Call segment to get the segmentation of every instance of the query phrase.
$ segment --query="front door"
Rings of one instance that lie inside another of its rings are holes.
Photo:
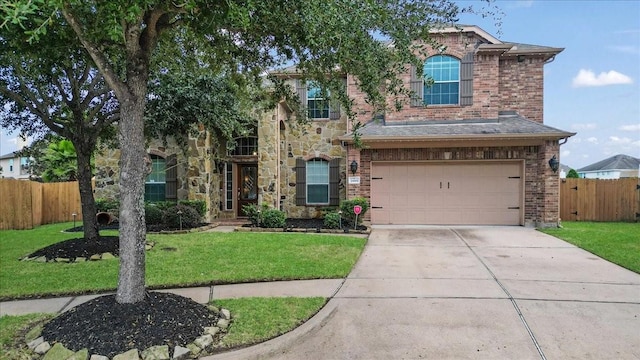
[[[239,164],[238,167],[239,173],[237,187],[238,197],[237,216],[242,217],[246,216],[243,210],[243,205],[254,204],[258,204],[258,188],[257,184],[258,174],[258,169],[257,164]]]

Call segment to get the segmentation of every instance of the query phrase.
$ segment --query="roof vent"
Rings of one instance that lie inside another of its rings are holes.
[[[517,112],[513,110],[506,110],[504,111],[499,111],[499,114],[498,112],[499,117],[512,117],[517,116]]]

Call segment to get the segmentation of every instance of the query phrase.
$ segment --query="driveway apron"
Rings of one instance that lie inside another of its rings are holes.
[[[338,292],[318,315],[292,332],[259,345],[210,357],[216,359],[513,359],[640,359],[640,276],[560,240],[528,228],[516,227],[375,227],[359,261]]]

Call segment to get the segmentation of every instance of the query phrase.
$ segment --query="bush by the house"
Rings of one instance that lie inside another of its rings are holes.
[[[199,213],[201,217],[205,217],[207,209],[205,200],[180,200],[179,199],[178,204],[183,205],[185,205],[193,208]]]
[[[324,218],[323,223],[325,228],[332,229],[337,229],[340,227],[341,219],[341,215],[337,212],[329,212],[324,215]]]
[[[285,226],[286,222],[286,215],[284,212],[277,209],[268,209],[262,212],[261,223],[262,227],[269,228],[281,228]]]
[[[157,205],[148,202],[145,206],[145,223],[148,225],[158,225],[162,223],[163,217],[163,211]]]
[[[354,224],[356,216],[353,210],[354,206],[358,205],[362,207],[362,210],[357,219],[359,225],[361,223],[364,216],[369,208],[369,205],[366,198],[361,197],[357,197],[352,199],[341,201],[340,208],[342,212],[342,217],[351,224]]]
[[[98,213],[101,212],[105,212],[114,215],[118,215],[119,211],[119,200],[100,198],[99,199],[95,199],[96,210]]]
[[[191,228],[196,226],[201,223],[201,217],[197,210],[189,206],[179,204],[168,208],[164,212],[163,221],[165,225],[174,228]]]
[[[260,208],[255,204],[246,204],[248,205],[243,205],[242,209],[244,214],[247,216],[253,227],[254,226],[259,226],[260,222]]]
[[[242,207],[244,213],[248,218],[252,225],[267,228],[281,228],[285,226],[286,222],[286,214],[282,211],[270,208],[268,204],[264,203],[261,207],[256,204],[249,204]]]

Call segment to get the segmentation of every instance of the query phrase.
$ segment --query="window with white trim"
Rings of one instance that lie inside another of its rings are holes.
[[[329,204],[329,162],[323,159],[312,159],[306,162],[306,204]]]
[[[424,86],[423,99],[425,105],[456,105],[460,103],[460,60],[454,57],[445,55],[437,55],[429,58],[424,65],[424,73],[426,77],[432,79],[433,83],[429,85],[426,81]]]

